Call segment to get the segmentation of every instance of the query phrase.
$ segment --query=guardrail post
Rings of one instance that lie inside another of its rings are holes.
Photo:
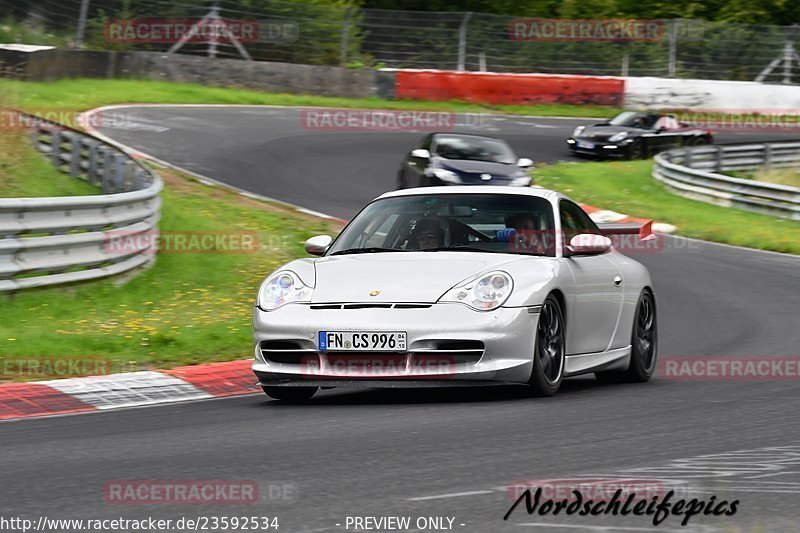
[[[763,159],[764,161],[763,166],[767,169],[769,169],[771,165],[772,147],[770,143],[764,143],[764,152]]]
[[[50,153],[52,164],[57,167],[60,167],[60,151],[61,135],[60,131],[56,127],[51,133],[50,139],[51,155]]]
[[[70,169],[70,177],[77,178],[80,172],[81,154],[81,139],[77,136],[73,136],[71,140]]]
[[[97,163],[98,147],[98,143],[94,141],[90,141],[88,144],[88,155],[89,157],[88,162],[87,181],[93,185],[97,183]]]
[[[125,166],[126,162],[125,158],[121,155],[116,154],[112,157],[114,157],[114,192],[118,192],[122,191],[123,181],[124,183]]]
[[[113,153],[108,150],[104,150],[103,154],[104,156],[103,172],[102,185],[102,191],[106,194],[111,192],[112,183],[111,181],[112,177],[113,163]]]
[[[721,172],[723,167],[723,160],[724,152],[722,146],[716,145],[716,153],[715,172]]]
[[[685,150],[685,154],[684,161],[681,163],[685,166],[689,168],[692,168],[691,162],[692,162],[693,151],[690,147]]]

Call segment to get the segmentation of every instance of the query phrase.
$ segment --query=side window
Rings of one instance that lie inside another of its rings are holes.
[[[591,219],[579,206],[568,200],[560,200],[559,205],[559,210],[561,221],[562,231],[567,241],[577,234],[585,233],[598,234],[602,234]]]
[[[422,143],[420,147],[427,150],[431,151],[433,135],[429,134],[424,138]]]

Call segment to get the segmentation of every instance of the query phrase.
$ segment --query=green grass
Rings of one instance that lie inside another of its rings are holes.
[[[311,106],[413,110],[432,110],[485,113],[489,112],[526,115],[599,117],[613,117],[620,109],[602,106],[552,105],[480,105],[461,102],[438,102],[395,100],[384,100],[377,98],[345,98],[287,94],[274,94],[251,90],[209,87],[193,84],[132,80],[71,79],[45,83],[36,83],[0,80],[0,93],[12,95],[23,109],[32,111],[57,110],[86,110],[103,105],[133,103],[198,104],[229,104]]]
[[[562,163],[544,167],[535,171],[536,185],[559,190],[581,202],[633,216],[669,223],[678,227],[678,235],[754,248],[800,254],[800,222],[780,219],[732,208],[727,208],[691,200],[675,195],[651,177],[652,161],[622,162]]]
[[[0,135],[0,197],[28,197],[61,196],[92,195],[101,193],[100,189],[89,184],[85,180],[72,178],[67,174],[59,171],[40,153],[34,149],[24,134],[20,132],[2,131]]]
[[[257,232],[262,249],[256,253],[158,253],[156,265],[121,285],[116,279],[64,288],[49,288],[0,297],[0,358],[34,358],[43,356],[79,360],[95,358],[111,358],[115,371],[176,366],[190,363],[248,358],[251,354],[251,313],[257,289],[264,276],[279,265],[297,256],[305,255],[301,243],[314,234],[337,232],[327,222],[277,206],[249,199],[220,188],[202,185],[171,172],[161,171],[167,179],[160,228],[162,232]],[[22,380],[43,376],[15,376]]]

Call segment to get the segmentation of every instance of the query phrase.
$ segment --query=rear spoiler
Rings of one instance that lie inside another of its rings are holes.
[[[598,223],[597,225],[601,232],[606,236],[613,235],[634,235],[638,234],[640,240],[650,240],[656,238],[652,231],[652,219],[644,222],[607,223]]]

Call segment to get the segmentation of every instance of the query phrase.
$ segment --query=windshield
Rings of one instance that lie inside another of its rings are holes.
[[[610,120],[609,125],[617,126],[643,128],[650,128],[657,117],[635,112],[627,111],[619,114]]]
[[[553,255],[552,239],[554,224],[551,204],[545,199],[533,196],[504,194],[429,194],[425,195],[393,197],[375,201],[364,209],[344,230],[325,255],[418,251],[438,252],[455,250],[473,252],[507,253],[533,255]]]
[[[516,156],[508,144],[501,140],[478,137],[447,135],[437,135],[434,141],[433,152],[442,158],[456,160],[468,160],[494,162],[506,164],[516,163]]]

